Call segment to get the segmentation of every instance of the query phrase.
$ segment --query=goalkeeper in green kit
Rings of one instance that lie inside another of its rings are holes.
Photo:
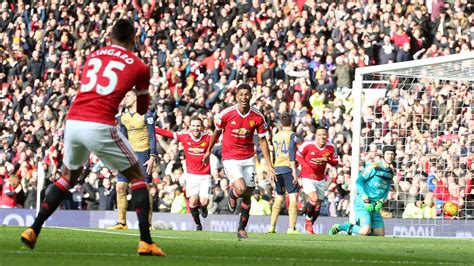
[[[334,235],[343,230],[349,234],[384,236],[384,223],[380,211],[391,187],[394,171],[392,164],[395,158],[395,146],[384,146],[382,150],[383,154],[380,161],[367,165],[360,174],[356,182],[358,193],[354,203],[354,207],[356,218],[356,224],[334,224],[329,231],[329,235]]]

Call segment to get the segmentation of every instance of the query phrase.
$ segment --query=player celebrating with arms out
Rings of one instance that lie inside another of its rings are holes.
[[[395,146],[391,145],[383,146],[381,160],[370,164],[365,167],[360,174],[356,182],[358,193],[354,203],[354,207],[356,218],[356,224],[336,224],[331,227],[329,234],[334,235],[341,231],[346,231],[349,235],[356,234],[366,236],[372,233],[377,236],[384,236],[384,223],[380,212],[390,190],[394,174],[394,170],[392,164],[395,158]]]
[[[101,48],[89,55],[83,70],[81,80],[81,87],[72,105],[67,117],[64,140],[64,167],[61,178],[56,181],[42,203],[41,208],[32,226],[21,234],[21,241],[33,250],[44,222],[50,217],[62,201],[71,188],[75,186],[82,171],[84,162],[88,159],[91,152],[95,154],[108,166],[121,172],[131,183],[132,199],[139,220],[140,239],[137,251],[140,255],[165,256],[164,252],[152,241],[149,229],[148,215],[149,211],[149,194],[147,184],[136,157],[128,141],[117,129],[115,125],[115,116],[118,111],[118,106],[126,93],[136,87],[137,91],[137,112],[142,115],[146,113],[149,103],[148,91],[150,76],[148,67],[137,57],[132,52],[135,34],[132,22],[125,19],[120,19],[114,25],[111,32],[112,45]]]
[[[252,96],[252,88],[247,84],[240,84],[237,89],[237,104],[225,109],[218,114],[215,122],[216,128],[211,138],[210,144],[206,153],[203,159],[203,164],[208,164],[211,152],[216,142],[222,134],[222,160],[225,171],[233,186],[229,191],[229,208],[231,212],[235,212],[237,199],[242,196],[240,220],[237,236],[239,238],[249,238],[245,229],[248,222],[252,192],[255,186],[255,163],[254,159],[255,151],[253,139],[254,133],[257,132],[265,161],[266,170],[269,178],[275,180],[275,173],[271,161],[269,147],[266,138],[268,131],[267,125],[264,117],[260,111],[249,104]]]
[[[267,233],[275,233],[276,222],[280,213],[281,205],[284,201],[285,189],[289,196],[289,206],[288,211],[289,221],[288,234],[300,234],[300,232],[295,228],[297,219],[298,205],[298,194],[299,190],[298,185],[298,179],[296,173],[296,166],[295,162],[296,152],[296,147],[295,134],[292,130],[292,122],[290,114],[286,113],[282,113],[280,119],[282,127],[280,131],[272,138],[274,161],[274,167],[277,175],[276,176],[275,188],[277,195],[273,204],[272,210],[270,227]]]
[[[155,163],[156,151],[156,139],[154,131],[154,120],[152,115],[149,111],[144,115],[137,114],[137,99],[136,90],[131,90],[125,95],[124,104],[127,109],[118,119],[121,133],[128,139],[138,159],[140,165],[145,176],[145,180],[148,184],[152,182],[152,171]],[[126,220],[126,214],[128,206],[127,195],[128,183],[128,179],[119,173],[117,180],[116,188],[117,192],[116,196],[117,198],[118,220],[117,224],[107,229],[129,229]],[[150,200],[149,221],[151,225],[152,222],[152,203]]]
[[[313,225],[319,215],[322,201],[324,200],[326,187],[325,173],[326,167],[328,163],[335,167],[338,165],[338,159],[335,147],[331,144],[327,142],[328,133],[326,128],[318,127],[316,130],[316,140],[304,142],[300,147],[297,152],[296,158],[301,167],[302,188],[308,198],[305,208],[305,214],[306,218],[305,223],[305,229],[308,234],[314,234]]]
[[[191,214],[196,225],[196,231],[202,231],[202,225],[199,216],[199,210],[201,210],[201,214],[204,219],[208,216],[207,206],[209,202],[212,180],[211,175],[210,164],[202,164],[203,157],[210,143],[210,135],[206,132],[202,131],[203,122],[196,114],[190,118],[190,132],[171,132],[167,130],[156,127],[155,130],[156,134],[170,138],[174,138],[183,144],[185,153],[186,163],[185,185],[186,191],[186,196],[190,198],[189,203]]]

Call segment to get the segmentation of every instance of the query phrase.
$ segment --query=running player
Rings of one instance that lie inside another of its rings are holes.
[[[201,119],[196,115],[191,117],[190,122],[190,132],[180,131],[182,132],[171,132],[167,130],[156,127],[155,130],[156,134],[170,138],[174,138],[183,144],[185,153],[186,163],[185,184],[186,195],[189,199],[189,205],[191,214],[196,225],[196,231],[202,231],[202,226],[199,215],[200,211],[203,218],[207,218],[208,212],[207,207],[209,203],[211,188],[211,184],[212,180],[211,175],[210,164],[202,164],[203,157],[208,148],[210,141],[210,134],[206,132],[202,131],[203,123]]]
[[[252,192],[255,187],[255,151],[253,138],[256,131],[259,138],[259,142],[265,161],[266,171],[270,179],[275,180],[275,172],[272,165],[268,143],[266,137],[268,133],[268,129],[264,117],[260,111],[249,104],[252,96],[252,88],[247,84],[240,84],[237,89],[237,104],[230,107],[218,114],[215,122],[216,128],[211,138],[209,147],[203,159],[203,164],[208,164],[211,152],[216,142],[222,134],[222,160],[225,171],[233,186],[229,192],[229,208],[231,212],[235,211],[238,197],[242,197],[240,220],[237,236],[239,238],[249,238],[245,229],[248,222]]]
[[[136,157],[128,141],[117,129],[115,125],[115,116],[118,111],[118,107],[125,94],[135,87],[137,91],[137,112],[142,115],[146,113],[149,103],[148,89],[150,76],[148,67],[137,57],[132,52],[135,36],[133,24],[129,20],[120,19],[114,25],[111,31],[111,37],[112,45],[101,48],[89,55],[83,70],[81,80],[81,87],[72,105],[67,117],[64,141],[64,167],[61,178],[57,181],[46,196],[37,217],[31,227],[24,231],[21,235],[21,239],[24,244],[33,249],[44,223],[54,212],[71,188],[77,183],[83,167],[83,163],[88,159],[91,152],[97,155],[106,165],[119,171],[131,182],[132,200],[138,217],[140,234],[137,252],[141,255],[166,256],[165,254],[151,239],[148,219],[149,205],[149,196],[147,184]]]
[[[321,127],[316,129],[316,140],[303,143],[297,153],[296,158],[301,167],[301,174],[303,191],[304,191],[308,198],[305,209],[305,214],[306,218],[305,223],[305,229],[308,234],[314,234],[313,225],[320,213],[321,204],[324,199],[326,187],[325,173],[326,167],[328,163],[335,167],[338,165],[338,159],[335,147],[331,144],[327,142],[328,133],[326,128]]]

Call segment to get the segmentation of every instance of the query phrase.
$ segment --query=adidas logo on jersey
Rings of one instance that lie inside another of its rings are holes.
[[[236,125],[236,122],[234,121],[231,122],[232,125]]]

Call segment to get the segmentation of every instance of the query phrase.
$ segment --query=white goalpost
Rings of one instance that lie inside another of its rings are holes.
[[[474,113],[474,52],[465,53],[398,63],[360,68],[356,69],[352,92],[354,101],[352,132],[351,191],[351,204],[350,221],[354,224],[353,202],[357,194],[355,182],[363,166],[380,158],[383,145],[391,144],[397,146],[396,173],[388,201],[384,205],[383,216],[397,218],[415,218],[412,223],[442,225],[454,220],[463,222],[474,218],[474,198],[472,188],[474,176]],[[459,205],[459,213],[451,216],[443,210],[443,205],[449,201]],[[421,200],[424,213],[408,213],[414,205],[418,206]]]

